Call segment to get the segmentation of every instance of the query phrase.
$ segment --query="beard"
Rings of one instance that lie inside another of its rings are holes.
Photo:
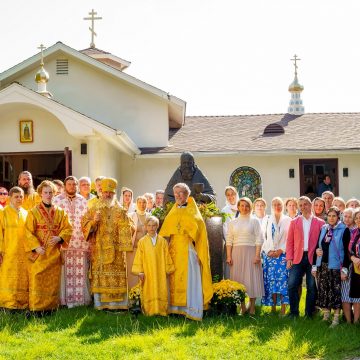
[[[30,184],[26,187],[19,185],[20,188],[24,191],[24,195],[30,195],[34,193],[34,188],[32,184]]]
[[[193,167],[187,167],[181,168],[180,166],[180,170],[183,180],[192,180],[193,176],[195,172],[195,168]]]
[[[100,200],[103,205],[108,208],[110,208],[114,206],[116,202],[117,201],[115,196],[111,199],[105,199],[103,198]]]

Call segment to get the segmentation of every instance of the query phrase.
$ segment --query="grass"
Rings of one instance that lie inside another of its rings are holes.
[[[193,322],[180,317],[145,317],[140,314],[137,318],[128,313],[116,314],[97,311],[87,306],[73,309],[62,309],[47,317],[26,319],[23,313],[12,314],[2,311],[0,315],[0,359],[125,359],[279,359],[349,359],[360,355],[360,326],[341,323],[336,329],[331,329],[317,317],[312,320],[301,318],[294,320],[281,318],[276,314],[270,314],[267,308],[258,309],[255,317],[244,316],[228,317],[205,317],[202,322]]]

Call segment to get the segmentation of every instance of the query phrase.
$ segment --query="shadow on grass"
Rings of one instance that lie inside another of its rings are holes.
[[[126,311],[120,314],[108,313],[88,307],[81,307],[73,309],[61,309],[50,316],[27,319],[23,313],[13,314],[0,312],[0,328],[7,328],[12,333],[27,331],[27,327],[40,324],[43,332],[57,332],[68,331],[79,339],[82,344],[95,344],[103,342],[110,338],[119,337],[127,337],[143,335],[151,336],[165,329],[169,337],[180,338],[191,338],[199,335],[216,333],[222,339],[233,336],[244,330],[249,330],[257,342],[274,348],[278,347],[278,338],[290,337],[285,343],[286,349],[279,348],[279,353],[286,351],[295,351],[302,347],[306,348],[306,354],[311,357],[319,357],[327,359],[338,359],[358,355],[360,351],[360,326],[342,324],[333,329],[329,328],[329,324],[322,322],[318,316],[311,320],[300,318],[294,320],[279,317],[258,309],[256,317],[244,316],[237,316],[231,317],[223,316],[211,317],[206,315],[202,322],[187,320],[182,317],[146,317],[142,315],[136,317],[131,315]]]

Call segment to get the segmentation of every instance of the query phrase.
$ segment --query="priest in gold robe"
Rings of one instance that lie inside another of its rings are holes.
[[[213,291],[210,265],[209,248],[206,227],[199,210],[193,198],[189,197],[190,193],[189,187],[184,183],[178,183],[173,188],[174,196],[176,202],[166,217],[159,233],[160,236],[168,237],[170,239],[169,248],[170,255],[175,265],[175,272],[170,275],[170,300],[169,313],[182,314],[191,319],[196,320],[201,320],[203,315],[203,310],[206,309],[213,295]]]
[[[89,200],[88,201],[88,209],[89,209],[96,206],[101,198],[102,196],[101,181],[106,177],[102,176],[98,176],[95,180],[94,185],[95,183],[96,196]]]
[[[9,192],[9,198],[10,204],[6,206],[4,210],[0,211],[0,307],[10,309],[24,309],[28,308],[29,293],[27,259],[24,247],[24,235],[25,223],[28,212],[21,207],[24,199],[24,191],[19,187],[13,187]]]
[[[38,193],[34,190],[32,175],[29,171],[23,171],[19,174],[18,179],[18,185],[24,192],[24,199],[22,207],[26,210],[30,210],[31,209],[38,204],[41,203],[41,198]]]
[[[95,308],[100,310],[105,309],[115,310],[128,308],[128,292],[126,259],[125,252],[132,251],[132,236],[134,229],[133,222],[129,217],[125,209],[122,208],[116,199],[115,193],[117,186],[117,180],[110,178],[105,178],[101,180],[101,188],[102,194],[100,199],[89,209],[82,219],[82,225],[84,236],[90,243],[91,262],[90,273],[90,277],[91,291],[94,295],[94,304]]]
[[[155,315],[161,315],[166,316],[168,313],[168,294],[167,275],[174,272],[175,268],[169,253],[167,239],[157,235],[157,230],[159,226],[159,221],[155,216],[150,216],[146,221],[146,228],[147,234],[139,240],[132,268],[132,272],[139,276],[142,285],[141,300],[141,305],[143,313],[148,316]]]
[[[52,204],[52,200],[56,191],[55,185],[50,181],[44,180],[39,186],[37,190],[41,197],[41,203],[30,210],[26,221],[25,230],[26,234],[25,247],[30,261],[29,270],[29,309],[32,311],[46,311],[55,309],[59,306],[60,286],[61,264],[61,247],[66,247],[70,240],[72,233],[72,228],[69,222],[68,216],[64,210]]]

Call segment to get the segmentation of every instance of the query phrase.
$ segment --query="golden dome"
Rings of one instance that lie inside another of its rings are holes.
[[[36,72],[35,79],[36,83],[47,83],[49,79],[49,75],[47,71],[44,68],[42,63],[41,66],[37,73]]]
[[[290,84],[288,89],[290,93],[291,92],[300,92],[304,90],[304,88],[300,83],[299,85],[298,79],[296,74],[294,80],[291,84]]]

